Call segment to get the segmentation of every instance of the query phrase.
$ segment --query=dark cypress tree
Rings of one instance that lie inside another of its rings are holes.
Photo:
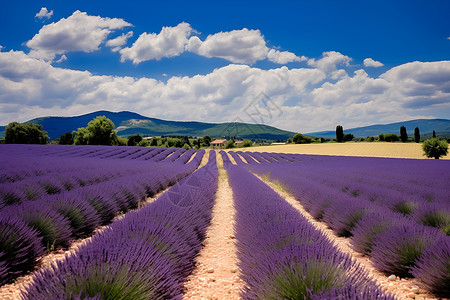
[[[434,129],[433,132],[433,136],[431,137],[436,138],[436,133]]]
[[[402,142],[406,142],[408,138],[408,137],[407,133],[406,128],[405,126],[401,126],[400,131],[400,138]]]
[[[419,143],[420,141],[420,132],[418,127],[416,127],[414,131],[414,138],[416,143]]]
[[[339,124],[336,128],[336,136],[337,142],[343,142],[344,138],[344,136],[343,127],[340,125]]]

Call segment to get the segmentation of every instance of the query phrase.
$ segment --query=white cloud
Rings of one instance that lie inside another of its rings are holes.
[[[330,74],[318,68],[280,68],[265,70],[244,65],[232,64],[215,70],[206,75],[168,77],[166,82],[154,79],[112,76],[96,76],[91,73],[54,67],[48,62],[32,58],[21,51],[0,52],[0,119],[5,123],[13,121],[25,121],[39,116],[54,115],[76,115],[102,109],[115,111],[132,110],[144,115],[172,120],[191,120],[215,122],[233,121],[237,117],[246,122],[252,122],[244,110],[262,92],[268,95],[273,103],[281,109],[282,115],[273,114],[270,118],[262,106],[257,109],[266,114],[262,121],[267,124],[294,131],[307,132],[333,129],[338,123],[347,128],[375,123],[395,121],[421,116],[432,116],[437,112],[450,115],[450,61],[433,62],[429,63],[415,62],[393,68],[377,78],[371,78],[362,68],[350,75],[344,73],[340,78],[330,81]]]
[[[299,57],[294,54],[294,53],[287,51],[279,51],[274,49],[270,49],[267,55],[268,60],[280,64],[287,64],[287,63],[296,61],[299,62],[307,60],[306,56]]]
[[[198,36],[190,36],[197,33],[188,23],[183,22],[174,27],[163,27],[159,34],[153,33],[142,33],[131,47],[124,48],[120,50],[122,62],[130,60],[135,64],[150,60],[159,60],[165,57],[172,57],[177,56],[186,51],[192,52],[202,56],[210,58],[214,57],[221,58],[234,63],[247,64],[252,64],[258,61],[266,59],[279,64],[286,64],[290,62],[307,60],[305,56],[299,57],[290,51],[281,51],[274,49],[269,49],[266,45],[264,37],[259,30],[250,30],[246,28],[239,30],[234,30],[226,32],[221,32],[210,35],[209,34],[203,42]]]
[[[335,51],[330,51],[326,52],[323,52],[322,56],[323,57],[317,60],[315,59],[309,59],[308,61],[308,65],[312,66],[321,70],[327,73],[331,73],[337,70],[337,66],[339,65],[348,66],[351,60],[351,58],[340,53]]]
[[[40,11],[35,15],[35,17],[41,19],[45,18],[50,19],[53,14],[53,10],[50,11],[50,13],[46,7],[42,7]]]
[[[113,39],[107,41],[106,46],[111,47],[113,52],[117,52],[122,49],[122,46],[126,44],[128,39],[129,38],[133,36],[133,32],[131,31],[127,32],[129,33],[124,33],[121,35]]]
[[[64,55],[60,55],[62,56],[56,61],[56,63],[60,63],[67,60],[67,56],[63,54]]]
[[[153,33],[145,33],[141,34],[131,47],[123,48],[120,52],[122,61],[128,60],[132,60],[134,64],[137,64],[144,61],[153,60],[159,60],[165,57],[173,57],[178,55],[185,51],[185,46],[188,42],[188,38],[193,31],[192,27],[187,23],[183,22],[174,27],[163,27],[159,34]]]
[[[240,30],[235,30],[227,32],[221,32],[208,36],[203,42],[197,37],[192,37],[187,46],[187,50],[209,58],[214,57],[222,58],[234,63],[252,64],[267,57],[268,51],[264,38],[259,30],[250,30],[246,28]]]
[[[76,11],[70,17],[61,19],[57,22],[43,26],[38,33],[30,40],[25,44],[31,49],[30,56],[50,61],[54,59],[57,54],[63,54],[76,51],[89,52],[98,50],[100,46],[107,38],[109,34],[115,30],[121,29],[132,25],[126,22],[122,19],[114,18],[103,18],[99,16],[91,16],[84,12]]]
[[[366,58],[363,63],[365,67],[380,67],[384,66],[384,64],[378,61],[376,61],[371,58]]]

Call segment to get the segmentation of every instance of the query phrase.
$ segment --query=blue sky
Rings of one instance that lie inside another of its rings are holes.
[[[26,121],[35,117],[51,115],[71,116],[103,109],[114,111],[129,110],[147,116],[173,120],[191,120],[213,122],[242,121],[263,123],[298,132],[333,130],[338,123],[346,128],[421,118],[450,118],[450,1],[426,1],[207,1],[43,1],[27,1],[3,3],[0,18],[0,121],[3,126],[12,121]],[[270,101],[260,101],[262,95]]]

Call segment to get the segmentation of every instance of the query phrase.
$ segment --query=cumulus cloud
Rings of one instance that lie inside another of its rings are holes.
[[[116,18],[103,18],[99,16],[91,16],[86,13],[77,10],[72,15],[67,18],[63,18],[57,22],[43,26],[38,33],[30,40],[25,44],[31,49],[30,56],[48,61],[52,61],[56,55],[75,51],[90,52],[98,50],[101,44],[107,39],[108,35],[112,32],[132,25],[122,19]]]
[[[258,61],[266,59],[279,64],[286,64],[290,62],[307,60],[304,56],[300,57],[289,51],[281,51],[274,49],[269,49],[266,45],[264,37],[259,30],[250,30],[246,28],[239,30],[235,30],[208,35],[204,41],[194,34],[198,33],[187,23],[183,22],[174,27],[163,27],[160,33],[142,33],[131,47],[120,49],[121,61],[131,60],[135,64],[150,60],[159,60],[166,57],[172,57],[177,56],[187,51],[209,58],[215,57],[224,59],[233,63],[249,64],[253,64]]]
[[[215,122],[233,121],[237,117],[246,122],[252,122],[244,111],[263,91],[281,111],[281,117],[263,118],[264,123],[293,131],[308,132],[333,129],[339,122],[347,128],[375,123],[395,121],[420,116],[432,116],[435,111],[450,114],[450,61],[424,63],[415,62],[394,67],[377,78],[372,78],[362,69],[331,82],[328,72],[333,68],[302,68],[291,68],[284,67],[266,70],[239,64],[231,64],[203,75],[170,77],[164,82],[156,79],[113,76],[99,76],[92,73],[54,67],[48,62],[33,58],[21,51],[0,52],[0,119],[6,123],[16,120],[25,121],[35,117],[49,115],[75,115],[102,109],[117,111],[131,109],[144,115],[173,120],[193,120]],[[258,107],[257,111],[265,112],[264,107]]]
[[[252,64],[267,57],[268,51],[264,38],[259,30],[250,30],[245,28],[241,30],[235,30],[227,32],[221,32],[208,36],[203,42],[197,37],[191,38],[187,47],[187,50],[209,58],[214,57],[222,58],[234,63],[239,63]]]
[[[128,33],[124,33],[121,35],[113,39],[107,41],[106,46],[111,47],[113,52],[117,52],[122,49],[122,45],[123,47],[127,42],[128,38],[132,37],[134,32],[130,31]]]
[[[334,51],[330,51],[326,52],[323,52],[322,57],[323,58],[317,59],[309,59],[308,61],[308,65],[315,67],[328,73],[336,70],[338,65],[341,65],[348,66],[351,60],[351,58],[338,52]]]
[[[363,63],[365,67],[380,67],[384,66],[384,64],[378,61],[376,61],[371,58],[368,58],[364,59]]]
[[[174,27],[163,27],[159,34],[153,33],[145,33],[141,34],[131,47],[128,47],[120,50],[121,58],[122,62],[126,60],[132,60],[134,65],[149,60],[159,60],[165,57],[173,57],[178,55],[185,51],[185,46],[188,42],[188,38],[193,31],[192,27],[187,23],[183,22]]]
[[[273,49],[270,49],[267,55],[268,60],[280,64],[287,64],[287,63],[296,61],[299,62],[307,60],[306,56],[299,57],[293,53],[288,51],[281,51]]]
[[[45,18],[50,19],[53,14],[53,10],[50,11],[50,13],[46,7],[42,7],[39,12],[35,15],[35,17],[41,19]]]

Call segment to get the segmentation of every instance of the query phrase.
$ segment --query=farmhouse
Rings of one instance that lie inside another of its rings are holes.
[[[213,141],[209,144],[211,145],[213,149],[220,149],[224,148],[227,141],[226,139],[217,139]]]

